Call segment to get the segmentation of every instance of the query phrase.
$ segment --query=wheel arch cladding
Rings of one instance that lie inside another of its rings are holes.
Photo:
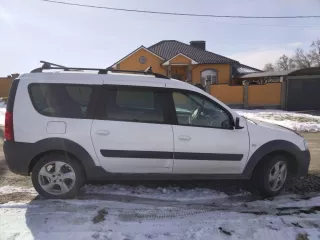
[[[35,149],[32,159],[29,164],[29,173],[31,172],[33,167],[36,163],[43,155],[52,153],[56,153],[67,154],[68,156],[73,158],[80,162],[84,168],[85,172],[96,166],[92,158],[88,152],[80,145],[70,140],[62,138],[47,138],[49,139],[44,139],[40,141],[33,144],[33,149]]]
[[[249,177],[250,178],[253,172],[260,162],[267,156],[273,154],[281,154],[286,155],[287,159],[288,157],[290,171],[291,169],[295,175],[296,173],[297,175],[300,162],[301,161],[303,161],[302,151],[299,148],[299,147],[292,143],[284,140],[275,140],[266,143],[258,148],[249,159],[244,171],[243,174]],[[290,162],[293,160],[295,162]]]

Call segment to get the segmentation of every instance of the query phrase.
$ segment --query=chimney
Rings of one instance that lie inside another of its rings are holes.
[[[191,41],[190,44],[193,48],[194,47],[204,50],[206,50],[206,42],[204,41]]]

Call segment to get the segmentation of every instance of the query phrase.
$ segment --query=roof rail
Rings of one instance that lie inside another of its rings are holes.
[[[148,67],[145,71],[125,70],[119,70],[111,68],[102,69],[96,68],[85,68],[71,67],[67,67],[53,63],[52,63],[45,61],[41,61],[39,62],[44,64],[39,68],[34,69],[30,72],[33,73],[38,73],[43,71],[44,70],[55,70],[74,71],[83,71],[87,70],[92,71],[98,71],[98,74],[108,74],[108,72],[121,73],[132,73],[137,74],[152,75],[158,78],[162,78],[169,79],[167,76],[157,73],[153,73],[152,70],[152,66]]]

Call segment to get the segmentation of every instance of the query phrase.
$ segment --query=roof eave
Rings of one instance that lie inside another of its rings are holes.
[[[171,60],[172,60],[178,56],[180,55],[191,60],[191,64],[199,64],[198,62],[182,53],[179,53],[173,57],[165,62],[161,64],[164,66],[168,66],[169,65]]]

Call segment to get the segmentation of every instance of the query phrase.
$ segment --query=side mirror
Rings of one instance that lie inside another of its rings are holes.
[[[235,124],[235,129],[241,129],[245,128],[239,125],[240,123],[240,118],[238,117],[236,117]]]

